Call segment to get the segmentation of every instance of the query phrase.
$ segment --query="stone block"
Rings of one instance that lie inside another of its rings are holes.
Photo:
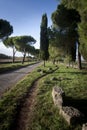
[[[69,125],[72,125],[70,124],[74,125],[81,121],[81,120],[84,116],[79,110],[73,107],[65,106],[67,107],[62,107],[62,109],[60,109],[60,113],[59,111],[60,115],[62,115],[64,119],[68,122]]]
[[[83,123],[82,130],[87,130],[87,123],[85,123],[84,125]]]
[[[54,103],[59,109],[62,108],[63,102],[63,96],[65,95],[63,90],[61,90],[63,89],[57,86],[55,86],[52,91],[52,95]]]
[[[59,114],[67,121],[68,125],[74,125],[80,123],[84,120],[84,115],[77,109],[71,106],[64,106],[65,93],[63,92],[65,91],[61,90],[63,89],[57,86],[55,86],[54,88],[53,86],[52,95],[54,103],[59,109]],[[82,130],[87,130],[87,123],[83,125]]]

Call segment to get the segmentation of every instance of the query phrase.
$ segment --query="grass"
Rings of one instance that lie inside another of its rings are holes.
[[[29,65],[31,65],[37,62],[25,62],[24,64],[20,63],[12,63],[0,64],[0,73],[4,73],[5,72],[6,73],[8,71],[15,70],[20,68],[25,67]]]
[[[41,68],[38,67],[37,69],[28,75],[15,86],[7,92],[4,95],[1,99],[0,102],[0,130],[9,130],[13,127],[15,120],[17,112],[17,110],[20,106],[21,103],[25,98],[27,94],[27,93],[35,80],[47,73],[51,72],[47,70],[49,69],[48,68],[47,66],[45,70],[42,66]],[[44,70],[42,72],[42,73],[37,71],[39,70],[38,69]],[[55,67],[54,68],[55,70]],[[43,73],[44,72],[46,73]]]
[[[52,74],[49,75],[40,80],[40,81],[38,85],[39,88],[37,97],[36,102],[36,104],[34,108],[34,113],[32,121],[31,128],[29,125],[29,130],[82,130],[81,125],[73,126],[68,126],[67,122],[59,115],[59,111],[58,108],[55,107],[52,98],[52,90],[53,86],[57,85],[62,87],[64,89],[65,93],[67,96],[67,105],[71,105],[82,111],[87,116],[87,82],[86,83],[87,76],[87,72],[81,71],[76,69],[68,68],[63,67],[65,66],[60,66],[59,70],[58,70]],[[53,79],[59,79],[57,80],[52,80],[51,81],[52,77],[56,77]],[[60,78],[61,80],[61,81],[59,80]]]
[[[60,65],[58,70],[51,74],[50,72],[56,68],[56,67],[47,63],[45,68],[41,67],[39,67],[34,71],[27,76],[15,86],[10,90],[6,93],[5,93],[3,97],[0,101],[0,130],[10,130],[14,124],[15,118],[17,113],[17,109],[20,105],[21,101],[25,98],[29,89],[32,85],[33,82],[39,77],[47,73],[48,75],[41,79],[38,84],[38,94],[37,94],[35,107],[34,107],[32,119],[31,126],[28,127],[27,130],[81,130],[81,125],[73,126],[68,126],[67,122],[59,115],[59,111],[57,107],[54,105],[52,97],[52,92],[53,86],[57,85],[62,87],[65,92],[66,96],[67,96],[67,100],[66,104],[71,105],[78,108],[87,115],[87,111],[86,113],[87,107],[87,71],[69,68],[67,68],[62,65]]]

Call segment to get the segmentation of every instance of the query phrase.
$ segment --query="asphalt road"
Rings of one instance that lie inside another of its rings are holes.
[[[31,65],[17,70],[10,72],[9,72],[5,74],[1,74],[0,77],[0,96],[7,90],[17,83],[19,81],[25,76],[31,72],[33,71],[31,70],[33,70],[42,63],[36,63],[38,64]]]

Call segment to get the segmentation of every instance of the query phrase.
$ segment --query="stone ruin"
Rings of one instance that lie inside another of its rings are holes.
[[[85,124],[83,124],[82,129],[83,130],[87,130],[87,123]]]
[[[52,93],[52,95],[54,103],[59,109],[62,108],[63,104],[63,98],[65,95],[64,90],[63,92],[62,88],[56,87],[54,87]]]
[[[59,113],[65,118],[63,119],[67,119],[66,120],[70,126],[72,123],[73,125],[77,123],[79,122],[77,121],[79,121],[84,117],[82,113],[77,109],[73,107],[65,106],[66,107],[62,107],[62,110],[61,108]]]
[[[73,124],[73,125],[77,123],[79,123],[79,120],[80,122],[83,118],[84,120],[84,115],[77,109],[71,106],[65,106],[63,105],[64,103],[65,92],[62,90],[63,89],[57,86],[55,86],[54,88],[53,86],[52,95],[54,103],[59,109],[59,114],[63,116],[63,117],[67,122],[70,126],[71,125]],[[84,124],[82,130],[87,130],[87,124]]]

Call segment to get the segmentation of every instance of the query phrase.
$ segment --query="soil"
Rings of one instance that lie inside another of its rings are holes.
[[[38,80],[36,81],[35,82],[31,88],[27,96],[27,97],[22,105],[20,110],[16,118],[15,126],[14,130],[27,130],[27,128],[31,128],[28,126],[32,126],[31,125],[33,114],[34,107],[36,102],[35,101],[37,94],[37,90]]]
[[[31,126],[32,121],[34,112],[34,108],[36,104],[36,99],[38,92],[38,84],[41,78],[47,75],[45,73],[44,75],[36,80],[31,87],[28,92],[27,95],[23,100],[19,106],[17,110],[17,115],[15,121],[14,128],[11,129],[14,130],[31,130],[32,129]]]

